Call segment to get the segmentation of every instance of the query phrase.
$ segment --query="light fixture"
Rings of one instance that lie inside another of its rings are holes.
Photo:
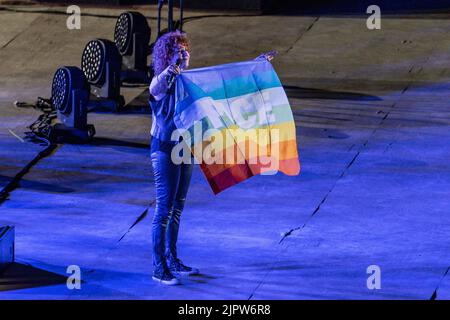
[[[121,82],[120,77],[122,59],[114,42],[103,39],[96,39],[88,42],[83,52],[81,62],[81,68],[87,80],[91,85],[91,92],[98,100],[93,102],[97,106],[107,108],[116,111],[124,105],[124,98],[120,94],[120,86]]]
[[[122,56],[122,79],[126,81],[141,80],[145,82],[149,82],[148,72],[149,70],[147,60],[149,53],[149,45],[151,34],[151,30],[144,15],[138,12],[129,11],[121,13],[116,22],[114,36],[114,40],[119,52]]]
[[[58,137],[86,141],[90,139],[95,133],[95,129],[93,125],[87,124],[87,116],[89,99],[90,87],[83,72],[79,68],[71,66],[65,66],[60,68],[55,72],[52,83],[51,98],[51,103],[57,112],[57,116],[60,123],[56,124],[52,129],[51,139],[58,140]]]

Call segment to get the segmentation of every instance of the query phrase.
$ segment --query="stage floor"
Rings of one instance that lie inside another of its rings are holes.
[[[193,67],[250,59],[265,51],[277,49],[281,54],[272,62],[286,88],[296,120],[298,147],[302,169],[300,176],[256,176],[214,197],[197,165],[180,225],[179,256],[187,263],[201,268],[201,275],[182,279],[182,286],[163,287],[151,279],[151,225],[155,197],[149,155],[150,115],[135,109],[121,114],[91,113],[88,121],[96,126],[97,134],[92,145],[60,145],[53,154],[39,161],[21,180],[20,184],[0,206],[0,225],[16,225],[16,263],[0,280],[0,299],[413,299],[450,299],[450,249],[448,237],[450,233],[450,67],[450,21],[445,15],[382,16],[382,30],[367,30],[365,16],[232,16],[204,16],[197,12],[187,12],[186,16],[197,17],[186,22],[185,30],[191,34]],[[51,13],[18,12],[15,6],[16,12],[0,10],[0,189],[44,148],[22,140],[26,126],[38,118],[38,111],[13,107],[14,100],[33,102],[37,96],[49,97],[52,75],[60,65],[79,65],[83,46],[92,38],[112,38],[115,18],[122,10],[93,8],[81,10],[103,17],[83,16],[81,30],[66,30],[65,8],[54,7]],[[67,269],[71,264],[81,267],[81,290],[69,290],[66,285]],[[122,90],[130,107],[145,106],[145,88]],[[381,289],[367,289],[367,268],[372,265],[380,266]],[[142,7],[148,16],[156,17],[155,8]]]

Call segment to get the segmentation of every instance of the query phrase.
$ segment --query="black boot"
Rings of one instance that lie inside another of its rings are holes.
[[[180,259],[176,258],[168,257],[167,262],[168,268],[171,273],[181,275],[192,275],[199,274],[199,270],[196,268],[191,267],[184,265]]]
[[[161,284],[168,285],[177,285],[180,283],[178,279],[165,267],[160,267],[162,268],[155,269],[153,273],[152,279],[161,283]]]

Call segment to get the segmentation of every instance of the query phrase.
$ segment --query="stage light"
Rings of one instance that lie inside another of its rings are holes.
[[[95,134],[95,130],[93,126],[87,124],[87,117],[90,89],[90,87],[83,72],[79,68],[70,66],[65,66],[60,68],[55,72],[52,83],[51,103],[57,112],[58,119],[61,123],[55,125],[52,129],[52,140],[58,140],[58,137],[68,137],[85,141],[89,139]]]
[[[118,18],[115,27],[114,36],[114,40],[119,52],[122,56],[122,80],[127,81],[134,82],[138,81],[146,83],[150,80],[147,59],[149,52],[149,45],[151,34],[151,30],[144,15],[138,12],[122,12]]]
[[[59,120],[66,126],[81,129],[85,129],[87,125],[87,106],[89,99],[89,86],[82,71],[76,67],[60,67],[54,75],[52,85],[52,94],[51,98],[52,104],[57,111]]]
[[[120,93],[120,81],[121,64],[122,60],[115,43],[108,40],[100,39],[94,39],[96,40],[89,41],[83,52],[81,62],[81,67],[87,80],[91,85],[92,94],[99,99],[97,105],[111,109],[116,111],[123,106],[124,100]]]

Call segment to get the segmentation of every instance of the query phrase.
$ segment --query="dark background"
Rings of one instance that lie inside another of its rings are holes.
[[[450,0],[405,0],[401,1],[389,0],[318,0],[312,1],[290,0],[281,1],[273,0],[184,0],[185,8],[206,9],[248,10],[257,10],[269,13],[299,14],[304,13],[360,13],[365,11],[369,5],[376,4],[385,12],[418,12],[429,11],[450,12]],[[157,0],[74,0],[68,1],[46,0],[40,2],[47,2],[76,4],[80,3],[99,4],[119,5],[123,6],[135,4],[157,4]],[[180,2],[176,0],[173,2],[177,5]]]

